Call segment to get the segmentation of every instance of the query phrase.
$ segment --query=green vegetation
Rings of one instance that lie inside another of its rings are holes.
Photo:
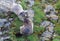
[[[60,9],[60,1],[58,1],[56,5],[56,8],[59,9]]]

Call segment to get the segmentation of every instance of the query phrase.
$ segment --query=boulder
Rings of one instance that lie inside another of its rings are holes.
[[[13,12],[17,15],[20,20],[23,20],[21,19],[20,18],[20,13],[24,11],[21,5],[17,3],[16,4],[16,0],[1,0],[0,3],[0,13],[4,12],[8,12],[9,11]],[[7,6],[6,7],[6,5],[7,5]]]
[[[13,22],[14,18],[9,18],[9,20],[8,18],[9,22]]]
[[[4,22],[8,22],[7,21],[6,19],[0,19],[0,27],[3,27],[4,26]]]
[[[45,10],[45,12],[51,11],[52,9],[55,13],[55,9],[52,5],[48,4],[44,10]]]
[[[51,14],[50,13],[51,20],[58,20],[58,16],[54,14],[55,15]]]
[[[0,30],[0,35],[2,35],[3,34]]]
[[[0,19],[0,34],[3,32],[8,32],[10,28],[11,24],[10,21],[9,23],[7,19]]]
[[[51,23],[48,21],[44,21],[39,25],[45,27],[49,25]]]
[[[54,27],[55,25],[52,23],[48,21],[44,21],[39,25],[45,28],[45,30],[48,30],[53,33]]]
[[[43,41],[48,40],[52,37],[52,32],[51,34],[48,30],[44,32],[43,31],[42,37],[42,41],[45,40]]]
[[[2,37],[1,40],[3,41],[10,38],[10,36],[6,36],[8,37]]]
[[[15,0],[0,0],[0,9],[4,10],[5,11],[9,11],[13,5],[13,4]],[[7,5],[7,6],[6,7],[6,5]]]
[[[55,25],[49,21],[43,21],[40,26],[41,26],[45,27],[45,31],[43,32],[41,36],[42,36],[41,39],[43,41],[51,39],[51,38],[53,35],[54,31],[54,27]]]
[[[56,15],[55,8],[51,5],[47,5],[44,11],[46,13],[46,17],[50,19],[51,20],[58,20],[58,16]]]
[[[11,24],[12,23],[8,22],[6,23],[5,23],[4,27],[6,27],[10,28]]]

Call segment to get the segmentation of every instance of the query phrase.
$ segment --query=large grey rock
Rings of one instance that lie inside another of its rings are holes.
[[[44,10],[44,11],[46,15],[55,14],[55,8],[51,5],[50,4],[46,6]]]
[[[43,32],[42,37],[42,41],[48,40],[52,37],[52,33],[47,30],[48,31]]]
[[[29,0],[30,4],[29,7],[30,5],[30,7],[34,5],[34,0]]]
[[[12,8],[11,11],[15,13],[17,14],[15,15],[18,15],[22,12],[24,11],[21,5],[19,4],[14,3]]]
[[[1,9],[5,11],[9,11],[13,4],[15,0],[0,0],[0,9]],[[7,5],[7,6],[6,7],[6,5]]]
[[[0,35],[2,35],[3,34],[0,30]]]
[[[55,13],[55,8],[51,5],[47,5],[45,9],[44,10],[45,13],[51,11],[49,10],[53,10]]]
[[[42,39],[41,40],[43,41],[48,40],[53,36],[54,30],[54,26],[56,26],[52,23],[48,21],[43,21],[40,26],[41,26],[45,27],[45,31],[43,32],[41,36],[43,37],[41,37]]]
[[[7,34],[2,34],[2,36],[0,36],[0,41],[4,41],[5,39],[9,39],[11,37]]]
[[[45,27],[49,25],[51,23],[48,21],[44,21],[39,25]]]
[[[51,5],[47,5],[44,11],[46,13],[46,17],[49,18],[51,19],[49,20],[58,20],[58,16],[56,15],[55,8]]]
[[[10,24],[12,23],[8,22],[3,26],[6,27],[10,27],[12,25]]]
[[[6,36],[8,37],[2,37],[1,40],[3,41],[10,38],[10,36]]]
[[[53,33],[53,30],[55,25],[52,23],[48,21],[43,21],[40,26],[44,27],[47,31],[48,30]]]
[[[15,13],[18,17],[19,19],[23,21],[23,19],[24,19],[22,15],[19,15],[23,12],[24,12],[23,8],[20,4],[14,3],[11,9],[11,11]]]
[[[4,26],[4,22],[8,22],[7,21],[6,19],[0,19],[0,27]]]
[[[11,24],[8,20],[7,22],[7,19],[0,19],[0,28],[3,27],[2,29],[5,29],[0,32],[6,31],[9,31]]]
[[[2,37],[1,39],[0,37],[0,41],[3,41]]]
[[[50,37],[48,38],[52,37],[52,32],[51,34],[48,30],[44,32],[43,32],[42,36],[45,37]]]
[[[54,14],[50,14],[51,20],[58,20],[58,16]]]
[[[47,30],[52,33],[54,32],[54,27],[52,26],[48,26],[47,28],[46,26],[46,30]]]
[[[21,5],[16,3],[15,1],[17,0],[1,0],[0,3],[0,14],[2,12],[6,12],[10,11],[15,13],[18,17],[20,19],[19,17],[20,13],[24,11]],[[7,6],[6,7],[6,5],[7,5]]]
[[[1,28],[4,24],[5,23],[0,22],[0,26]]]
[[[9,22],[13,22],[14,18],[9,18],[9,20],[8,18]]]
[[[0,9],[7,11],[12,10],[13,11],[18,14],[19,13],[19,11],[23,10],[22,9],[21,5],[16,3],[15,4],[15,0],[1,0],[0,3]],[[6,7],[6,5],[7,5],[7,6]],[[17,12],[18,12],[18,13],[17,13]]]

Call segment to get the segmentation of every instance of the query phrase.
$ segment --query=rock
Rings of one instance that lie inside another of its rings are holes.
[[[5,23],[0,22],[0,26],[1,28],[4,24]]]
[[[0,30],[0,35],[2,35],[3,34]]]
[[[0,41],[3,41],[2,37],[1,39],[0,37]]]
[[[41,26],[45,27],[45,31],[43,32],[41,36],[42,36],[41,41],[47,41],[45,40],[49,41],[52,37],[53,39],[54,33],[54,29],[55,25],[51,22],[49,21],[52,20],[58,20],[58,16],[56,15],[55,8],[51,5],[47,5],[44,11],[46,13],[46,17],[50,20],[48,21],[43,21],[40,26]]]
[[[49,25],[51,23],[48,21],[44,21],[39,25],[45,27]]]
[[[9,11],[13,12],[17,15],[19,19],[23,21],[25,16],[22,16],[23,15],[25,15],[25,11],[24,11],[22,6],[19,4],[14,1],[16,0],[11,0],[5,1],[7,0],[3,1],[1,0],[0,5],[1,6],[0,9],[1,10],[4,12],[8,12]],[[29,13],[35,13],[31,10],[29,10]],[[22,13],[22,15],[20,14]],[[2,3],[3,3],[3,4],[2,5]],[[4,6],[4,4],[5,4],[5,5]],[[6,5],[7,5],[7,6],[6,7]],[[23,14],[23,12],[24,12],[24,13]]]
[[[44,32],[43,32],[42,36],[47,37],[51,37],[52,33],[51,34],[48,30]]]
[[[50,14],[51,20],[58,20],[58,16],[56,15]]]
[[[50,31],[47,31],[43,32],[42,36],[42,40],[45,40],[43,41],[48,40],[52,37],[52,33],[48,32]]]
[[[12,6],[11,4],[13,4],[13,0],[1,0],[0,3],[1,8],[0,6],[1,9],[6,11],[7,13],[9,11]],[[7,6],[6,7],[6,5],[7,5]]]
[[[3,40],[10,39],[10,37],[8,33],[4,33],[6,34],[2,34],[1,38],[0,36],[1,40],[5,41]]]
[[[22,3],[18,0],[18,1],[15,2],[18,4]]]
[[[3,41],[10,38],[8,37],[2,37],[1,36],[0,41]]]
[[[4,27],[2,26],[7,27],[8,27],[12,24],[6,20],[8,19],[0,19],[0,27]]]
[[[52,26],[48,26],[47,28],[46,26],[46,30],[47,30],[52,33],[54,32],[54,27]]]
[[[50,13],[55,14],[55,8],[51,5],[48,4],[44,10],[44,11],[46,14],[46,15],[50,14],[48,15],[52,14]]]
[[[1,8],[0,9],[0,14],[7,12]]]
[[[44,29],[45,27],[47,31],[49,28],[49,31],[53,31],[53,29],[55,25],[52,23],[48,21],[43,21],[40,26],[44,27]]]
[[[51,20],[58,20],[58,16],[56,14],[54,7],[50,5],[46,6],[46,7],[44,11],[46,13],[46,17],[50,19]]]
[[[0,13],[2,9],[2,12],[6,12],[10,11],[15,13],[18,17],[19,18],[20,13],[24,11],[21,5],[16,3],[15,1],[17,0],[3,0],[5,1],[1,0],[0,3]],[[7,5],[7,6],[6,7],[6,5]]]
[[[53,10],[55,13],[55,8],[51,5],[50,4],[46,6],[45,11],[46,12],[51,11],[49,10]]]
[[[3,41],[13,41],[10,39],[6,39]]]
[[[53,0],[54,3],[58,2],[56,1],[58,0]]]
[[[9,20],[8,18],[9,22],[13,22],[14,20],[14,18],[9,18]]]
[[[13,12],[17,15],[19,19],[23,21],[24,20],[24,16],[21,15],[25,15],[25,12],[20,4],[13,3],[15,4],[12,5],[14,5],[11,10]]]
[[[52,11],[51,9],[50,14],[56,15],[56,11]]]
[[[6,12],[10,11],[14,12],[18,14],[23,10],[21,5],[16,3],[15,4],[15,0],[3,0],[5,1],[0,1],[0,7],[1,5],[0,10],[1,8],[3,12],[3,10]],[[3,3],[3,4],[2,5],[2,3]],[[6,7],[6,5],[7,5],[7,6]]]
[[[34,0],[29,0],[30,4],[29,5],[31,8],[34,4]]]
[[[4,27],[6,27],[10,28],[11,24],[12,23],[8,22],[6,23],[5,23]]]
[[[13,19],[14,18],[9,18],[9,21],[12,21]]]
[[[4,41],[5,39],[9,39],[10,37],[8,33],[9,33],[11,23],[6,19],[0,19],[0,37],[1,41]]]
[[[9,36],[5,37],[2,37],[1,40],[3,40],[3,41],[10,38]]]
[[[6,19],[0,19],[0,27],[3,27],[4,26],[4,22],[8,22],[7,21]]]
[[[55,25],[49,21],[43,21],[40,26],[41,26],[45,27],[45,31],[43,32],[41,36],[43,37],[41,37],[42,39],[41,38],[42,41],[49,40],[52,36],[53,38],[54,33],[53,35],[54,31],[54,27]]]
[[[19,4],[14,3],[11,9],[11,11],[15,13],[17,16],[21,14],[20,13],[24,11],[21,5]]]

